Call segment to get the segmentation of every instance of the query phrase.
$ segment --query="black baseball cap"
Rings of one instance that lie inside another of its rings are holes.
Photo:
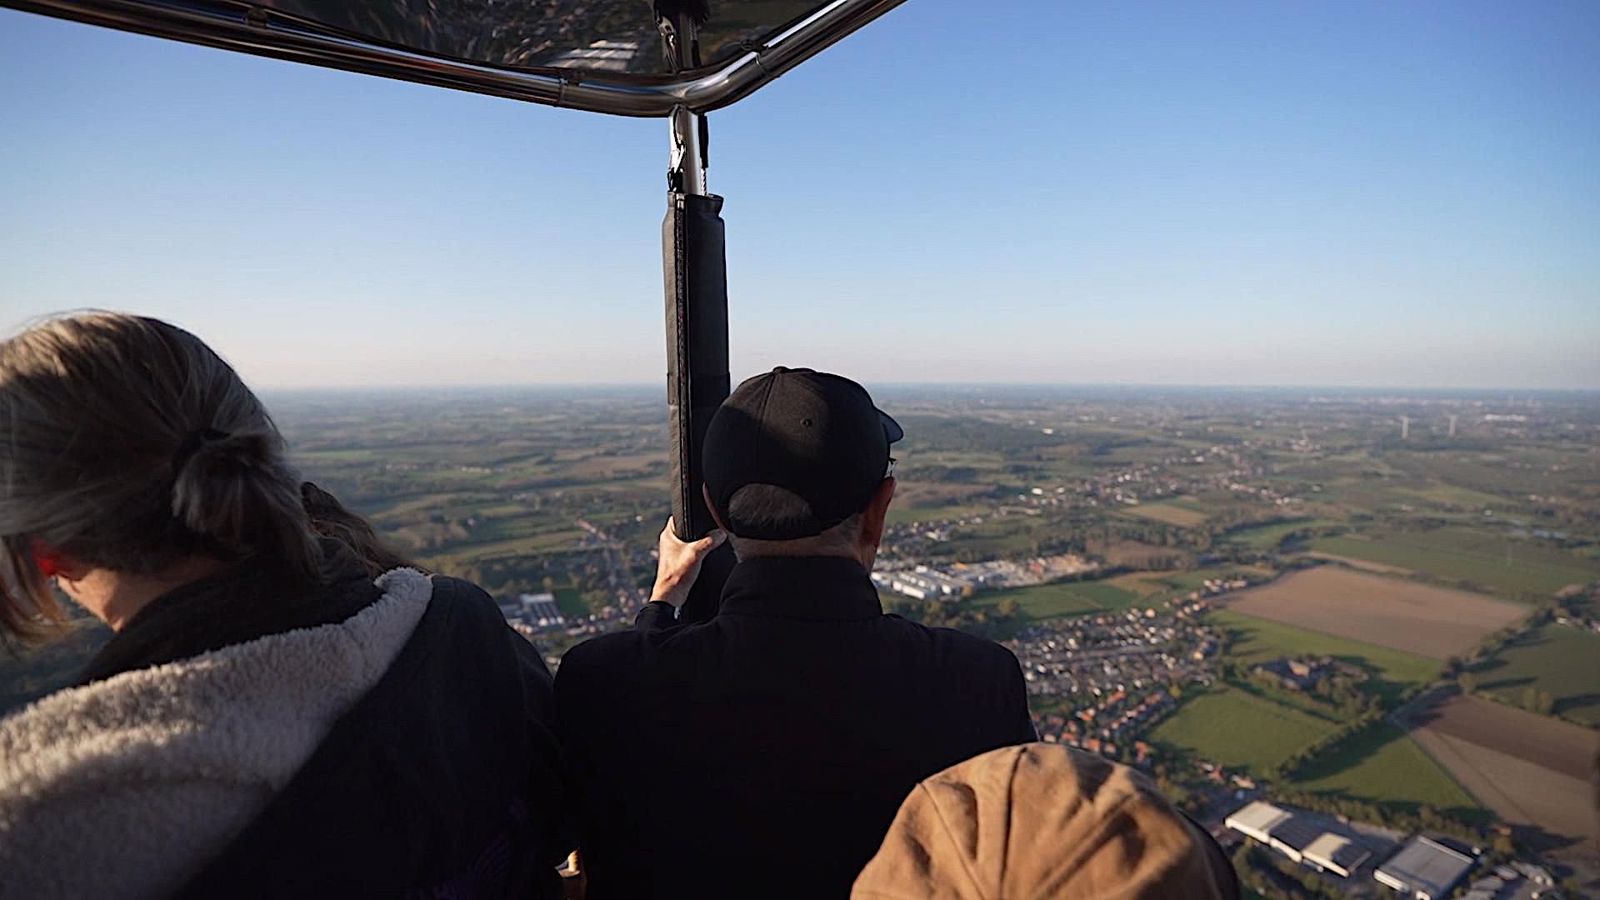
[[[816,535],[864,509],[887,473],[890,444],[904,437],[900,425],[876,407],[864,387],[841,376],[800,368],[780,367],[742,383],[724,402],[710,421],[703,446],[703,471],[709,499],[732,534],[751,539],[784,540]],[[751,484],[780,489],[802,502],[787,502],[788,514],[742,518],[731,502],[737,492]]]

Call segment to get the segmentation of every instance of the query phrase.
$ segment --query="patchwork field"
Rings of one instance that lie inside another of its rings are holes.
[[[1205,512],[1171,504],[1153,503],[1129,507],[1123,512],[1137,517],[1181,527],[1193,527],[1204,523],[1207,518]]]
[[[1089,614],[1106,611],[1125,609],[1135,604],[1141,597],[1132,591],[1104,581],[1081,581],[1077,582],[1059,582],[1009,590],[982,593],[968,603],[974,607],[992,607],[1007,599],[1016,600],[1023,615],[1032,620],[1039,620]]]
[[[1438,809],[1477,809],[1480,805],[1401,729],[1385,722],[1340,744],[1336,751],[1321,757],[1295,780],[1297,787],[1320,793],[1333,793],[1380,803],[1430,805]]]
[[[1229,532],[1222,538],[1228,542],[1241,544],[1260,550],[1265,550],[1275,547],[1287,534],[1320,524],[1306,518],[1301,518],[1288,521],[1237,529]]]
[[[1460,528],[1443,528],[1426,531],[1400,531],[1367,537],[1351,535],[1320,538],[1311,543],[1315,551],[1431,574],[1437,577],[1470,584],[1508,597],[1545,597],[1567,585],[1586,582],[1600,576],[1600,568],[1594,561],[1523,539]]]
[[[1595,755],[1600,746],[1600,732],[1515,709],[1483,698],[1453,695],[1439,698],[1410,711],[1407,721],[1412,737],[1484,804],[1513,824],[1532,830],[1525,837],[1545,846],[1592,854],[1600,852],[1600,817],[1595,816],[1593,776]]]
[[[1239,593],[1228,604],[1230,610],[1315,631],[1439,659],[1471,649],[1484,635],[1521,619],[1528,611],[1520,606],[1481,595],[1329,566],[1323,566],[1294,573],[1264,586]]]
[[[1369,682],[1378,693],[1391,696],[1412,685],[1424,684],[1436,677],[1441,667],[1439,660],[1390,648],[1316,632],[1228,610],[1219,610],[1211,613],[1211,621],[1228,630],[1232,638],[1229,655],[1245,663],[1255,663],[1286,656],[1327,655],[1360,666],[1373,676],[1374,681]]]
[[[1600,726],[1600,635],[1549,623],[1525,635],[1473,670],[1479,682],[1479,689],[1512,703],[1519,703],[1526,689],[1548,692],[1555,701],[1553,712],[1558,716],[1588,727]]]
[[[1261,776],[1294,753],[1335,730],[1337,725],[1264,698],[1255,696],[1234,688],[1223,687],[1187,701],[1174,715],[1157,726],[1150,734],[1153,740],[1229,767],[1245,767]]]

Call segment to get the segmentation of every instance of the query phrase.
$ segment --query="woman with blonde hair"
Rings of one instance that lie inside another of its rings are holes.
[[[334,895],[545,896],[558,891],[553,868],[564,854],[558,750],[548,725],[550,677],[536,651],[509,629],[487,594],[467,583],[399,566],[363,522],[325,493],[303,485],[286,461],[283,440],[263,406],[226,363],[194,335],[156,319],[99,312],[55,318],[0,343],[0,633],[7,641],[44,639],[62,617],[54,587],[110,626],[114,634],[78,683],[0,721],[0,897]]]

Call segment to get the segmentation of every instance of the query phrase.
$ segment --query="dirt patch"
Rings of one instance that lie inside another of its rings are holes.
[[[1464,652],[1474,646],[1484,635],[1524,618],[1528,610],[1517,605],[1477,594],[1327,566],[1297,572],[1264,586],[1239,593],[1228,605],[1238,612],[1330,634],[1439,659]]]
[[[1529,838],[1548,847],[1589,855],[1600,853],[1600,817],[1594,808],[1593,759],[1600,742],[1600,733],[1479,698],[1454,695],[1435,699],[1412,710],[1407,721],[1412,737],[1473,795],[1507,821],[1534,832]]]

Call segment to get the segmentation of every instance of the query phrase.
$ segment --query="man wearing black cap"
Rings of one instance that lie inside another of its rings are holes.
[[[870,574],[895,486],[888,446],[903,436],[899,424],[877,409],[863,387],[840,376],[781,368],[743,383],[712,418],[704,445],[705,498],[738,554],[716,617],[701,625],[672,624],[701,563],[721,535],[686,545],[664,530],[660,571],[652,599],[635,631],[598,637],[568,652],[556,678],[558,717],[571,774],[589,897],[842,897],[877,849],[901,802],[918,780],[984,751],[1035,739],[1016,658],[999,645],[947,629],[930,628],[883,613]]]

